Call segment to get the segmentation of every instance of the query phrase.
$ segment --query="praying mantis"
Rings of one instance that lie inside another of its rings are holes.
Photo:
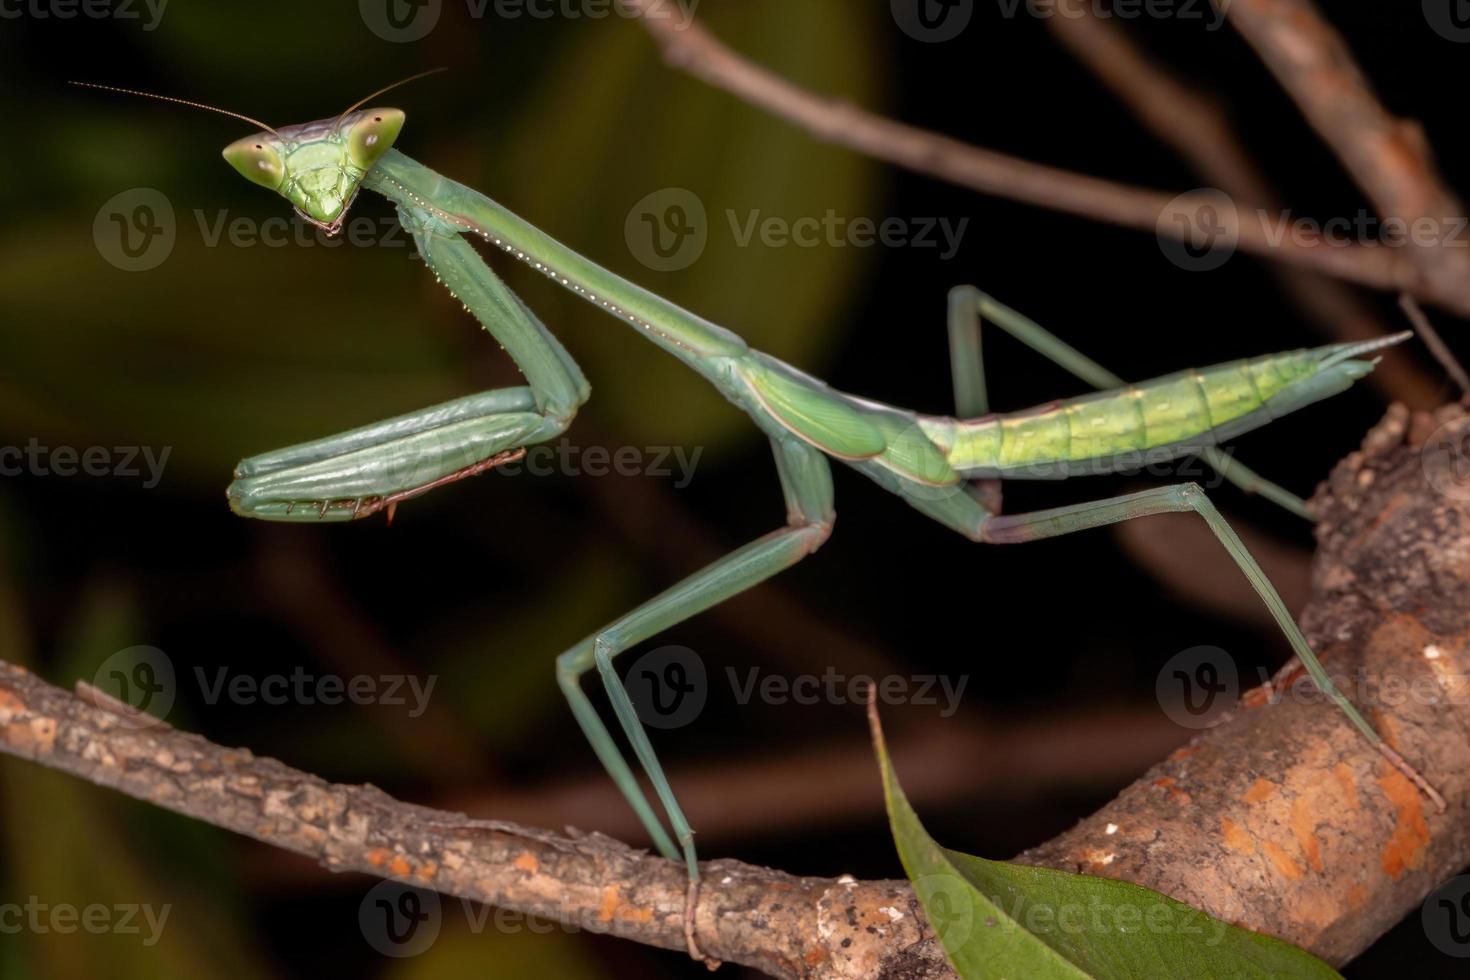
[[[769,440],[786,509],[785,525],[750,542],[572,645],[556,659],[556,678],[578,725],[661,855],[685,863],[693,903],[700,873],[691,829],[614,664],[620,654],[800,562],[829,539],[835,517],[831,460],[850,466],[910,506],[976,543],[1013,545],[1163,513],[1190,512],[1202,518],[1269,610],[1303,667],[1353,726],[1443,809],[1443,800],[1382,738],[1331,680],[1262,569],[1198,485],[1185,483],[1031,513],[1001,514],[997,480],[1053,479],[1123,470],[1140,463],[1200,455],[1229,480],[1306,516],[1304,503],[1221,454],[1218,444],[1348,388],[1378,363],[1366,357],[1412,334],[1256,357],[1129,385],[1025,317],[969,285],[949,293],[949,331],[955,415],[929,415],[842,393],[568,248],[479,192],[439,174],[394,149],[407,115],[392,107],[362,108],[400,82],[374,93],[335,117],[277,129],[245,116],[179,99],[105,86],[77,84],[211,109],[261,127],[223,149],[224,158],[245,178],[283,196],[307,222],[336,234],[362,187],[389,199],[429,270],[516,362],[527,384],[488,391],[242,461],[227,491],[230,507],[242,517],[293,522],[351,521],[394,509],[403,501],[502,464],[565,432],[590,394],[589,383],[564,347],[484,261],[472,240],[526,263],[684,363],[747,415]],[[981,323],[996,325],[1100,391],[1016,413],[990,413],[981,356]],[[616,741],[582,688],[583,676],[595,671],[606,690],[615,718],[667,819],[666,829]],[[686,913],[690,952],[700,958]]]

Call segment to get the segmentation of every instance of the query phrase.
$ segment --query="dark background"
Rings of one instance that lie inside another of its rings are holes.
[[[284,218],[290,207],[234,175],[217,153],[250,127],[214,114],[63,87],[73,77],[200,99],[280,125],[325,117],[390,80],[443,63],[453,70],[385,98],[409,113],[401,150],[493,196],[574,247],[848,390],[932,413],[950,409],[944,293],[973,281],[1130,378],[1323,341],[1321,330],[1291,309],[1262,261],[1238,255],[1214,273],[1186,272],[1167,261],[1154,237],[1009,203],[880,166],[819,143],[664,66],[644,31],[626,19],[473,17],[448,0],[438,27],[417,43],[390,43],[369,29],[356,3],[172,1],[158,19],[6,17],[0,23],[4,230],[0,230],[0,445],[171,447],[164,478],[23,476],[0,478],[0,627],[6,655],[64,686],[139,644],[164,650],[177,675],[170,722],[340,781],[370,781],[403,798],[636,837],[555,688],[552,658],[564,647],[723,550],[777,526],[782,504],[765,445],[745,419],[646,343],[519,268],[505,273],[584,365],[595,393],[570,435],[575,446],[701,448],[690,486],[657,477],[487,476],[405,506],[394,525],[270,526],[233,518],[222,496],[237,458],[515,379],[514,368],[401,247],[209,245],[197,220]],[[1104,531],[1015,549],[981,549],[931,523],[855,474],[839,471],[837,534],[818,556],[782,577],[740,616],[702,616],[628,656],[672,642],[695,650],[710,674],[707,708],[692,725],[653,738],[676,778],[863,741],[865,721],[856,705],[739,705],[724,673],[854,672],[852,650],[893,674],[970,676],[959,714],[940,721],[931,705],[886,708],[892,732],[1020,721],[1066,726],[1099,707],[1154,718],[1154,677],[1169,656],[1203,643],[1224,648],[1247,675],[1286,656],[1279,635],[1187,604]],[[384,959],[365,941],[356,916],[371,879],[337,875],[67,778],[0,760],[0,893],[52,902],[173,904],[162,940],[26,933],[0,941],[5,976],[552,975],[568,977],[705,975],[679,956],[594,937],[473,929],[451,901],[438,942],[414,959]],[[1183,191],[1202,183],[1057,45],[1045,24],[986,1],[959,39],[923,44],[899,30],[884,3],[706,0],[698,12],[738,49],[809,86],[984,146],[1147,187]],[[1142,18],[1123,25],[1156,57],[1225,103],[1250,149],[1301,216],[1356,216],[1365,201],[1239,37],[1192,20]],[[1432,32],[1417,3],[1333,5],[1331,13],[1391,110],[1421,119],[1451,180],[1467,165],[1462,91],[1468,49]],[[970,759],[937,743],[927,758],[944,789],[915,795],[929,828],[945,845],[998,859],[1047,839],[1102,803],[1132,777],[1094,777],[1088,759],[1043,787],[966,783]],[[810,874],[900,875],[870,763],[867,802],[812,822],[793,819],[801,800],[773,799],[764,822],[703,837],[703,851]],[[830,208],[845,217],[970,219],[959,254],[945,262],[934,248],[738,248],[723,215],[821,216]],[[1382,413],[1382,394],[1362,387],[1245,439],[1240,458],[1304,495]],[[401,707],[207,702],[194,673],[234,675],[404,673],[438,677],[429,712],[414,720]],[[640,265],[623,231],[633,204],[667,186],[694,190],[710,213],[710,247],[690,269],[660,274]],[[138,187],[160,190],[175,211],[176,246],[156,269],[126,273],[105,261],[93,221],[113,196]],[[1081,392],[1076,381],[1000,336],[987,343],[994,406],[1006,410]],[[1414,915],[1346,971],[1351,978],[1461,975],[1426,939]],[[1311,545],[1306,525],[1225,485],[1213,494],[1227,515],[1292,547]],[[1006,489],[1011,511],[1098,497],[1142,484],[1112,478]],[[1202,551],[1190,571],[1206,592],[1237,574],[1219,555]],[[1397,325],[1389,298],[1362,292],[1358,299]],[[387,220],[385,203],[365,195],[354,213]]]

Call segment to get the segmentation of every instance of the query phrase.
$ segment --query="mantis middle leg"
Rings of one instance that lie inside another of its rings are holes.
[[[631,700],[612,663],[618,654],[794,565],[821,546],[829,536],[834,516],[830,468],[824,455],[795,438],[772,438],[773,449],[787,508],[787,526],[747,544],[599,630],[559,656],[557,663],[558,681],[587,739],[663,854],[677,861],[681,850],[691,882],[699,878],[692,831],[679,806]],[[596,667],[621,727],[663,807],[678,846],[676,850],[613,739],[579,685],[582,674]]]

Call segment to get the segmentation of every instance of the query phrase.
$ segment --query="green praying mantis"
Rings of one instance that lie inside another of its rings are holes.
[[[929,415],[842,393],[577,253],[479,192],[421,165],[393,148],[407,117],[399,108],[362,108],[395,85],[374,93],[336,117],[275,129],[248,117],[169,97],[92,85],[222,112],[261,128],[224,148],[223,157],[245,178],[285,197],[304,220],[336,233],[361,187],[388,198],[430,270],[515,360],[527,384],[482,393],[242,461],[227,492],[232,510],[245,517],[294,522],[349,521],[394,508],[406,499],[498,466],[565,432],[590,394],[589,383],[563,346],[482,259],[472,239],[526,263],[684,363],[747,415],[769,440],[786,506],[786,524],[734,551],[571,646],[556,661],[556,679],[593,750],[663,855],[686,863],[692,909],[700,879],[693,834],[614,664],[619,654],[800,562],[829,539],[835,517],[830,460],[850,466],[926,516],[979,544],[1031,542],[1168,511],[1200,515],[1258,594],[1312,679],[1368,741],[1442,808],[1443,800],[1381,737],[1330,679],[1266,575],[1199,486],[1188,482],[1034,513],[1001,514],[996,480],[1061,478],[1126,469],[1140,462],[1200,455],[1229,480],[1307,516],[1303,502],[1221,454],[1217,444],[1344,390],[1375,367],[1369,355],[1412,334],[1263,356],[1129,385],[1025,317],[968,285],[949,296],[949,334],[956,414]],[[990,413],[980,346],[982,322],[996,325],[1101,391],[1020,412]],[[605,688],[617,721],[669,822],[666,829],[615,740],[582,688],[583,676],[594,670]],[[686,913],[690,953],[701,959]]]

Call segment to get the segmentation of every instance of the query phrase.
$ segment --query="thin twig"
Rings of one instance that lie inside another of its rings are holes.
[[[1470,397],[1470,379],[1457,357],[1453,354],[1420,306],[1409,294],[1405,293],[1399,296],[1399,306],[1409,320],[1422,341],[1460,389],[1463,397]]]
[[[1391,115],[1380,102],[1340,34],[1328,24],[1312,0],[1232,0],[1223,6],[1228,19],[1251,45],[1322,138],[1331,147],[1383,218],[1402,222],[1411,239],[1399,249],[1414,273],[1414,283],[1404,289],[1465,314],[1470,308],[1470,245],[1465,236],[1465,208],[1439,174],[1426,136],[1419,124]],[[1434,242],[1421,241],[1416,229],[1433,228]]]
[[[650,13],[658,0],[628,0],[645,15],[640,20],[661,46],[669,64],[799,127],[818,138],[842,145],[895,165],[986,193],[1140,230],[1183,238],[1194,233],[1196,211],[1215,202],[1212,196],[1167,193],[1113,182],[1009,156],[879,116],[838,100],[816,95],[741,57],[697,23],[684,25]],[[1358,246],[1342,247],[1293,237],[1287,219],[1236,208],[1216,213],[1222,235],[1232,236],[1237,248],[1372,287],[1397,292],[1407,289],[1470,316],[1470,278],[1456,283],[1440,276],[1428,281],[1400,258],[1400,249]]]
[[[1097,15],[1093,4],[1079,0],[1061,0],[1070,9],[1045,21],[1059,42],[1117,95],[1146,129],[1188,163],[1205,182],[1236,199],[1280,214],[1285,204],[1270,180],[1251,158],[1218,100],[1193,88],[1145,52],[1127,29]],[[1343,283],[1294,266],[1275,263],[1269,267],[1288,297],[1325,335],[1342,342],[1365,341],[1393,332]],[[1394,357],[1372,374],[1368,381],[1389,397],[1415,408],[1429,408],[1439,402],[1439,384],[1409,357]]]

